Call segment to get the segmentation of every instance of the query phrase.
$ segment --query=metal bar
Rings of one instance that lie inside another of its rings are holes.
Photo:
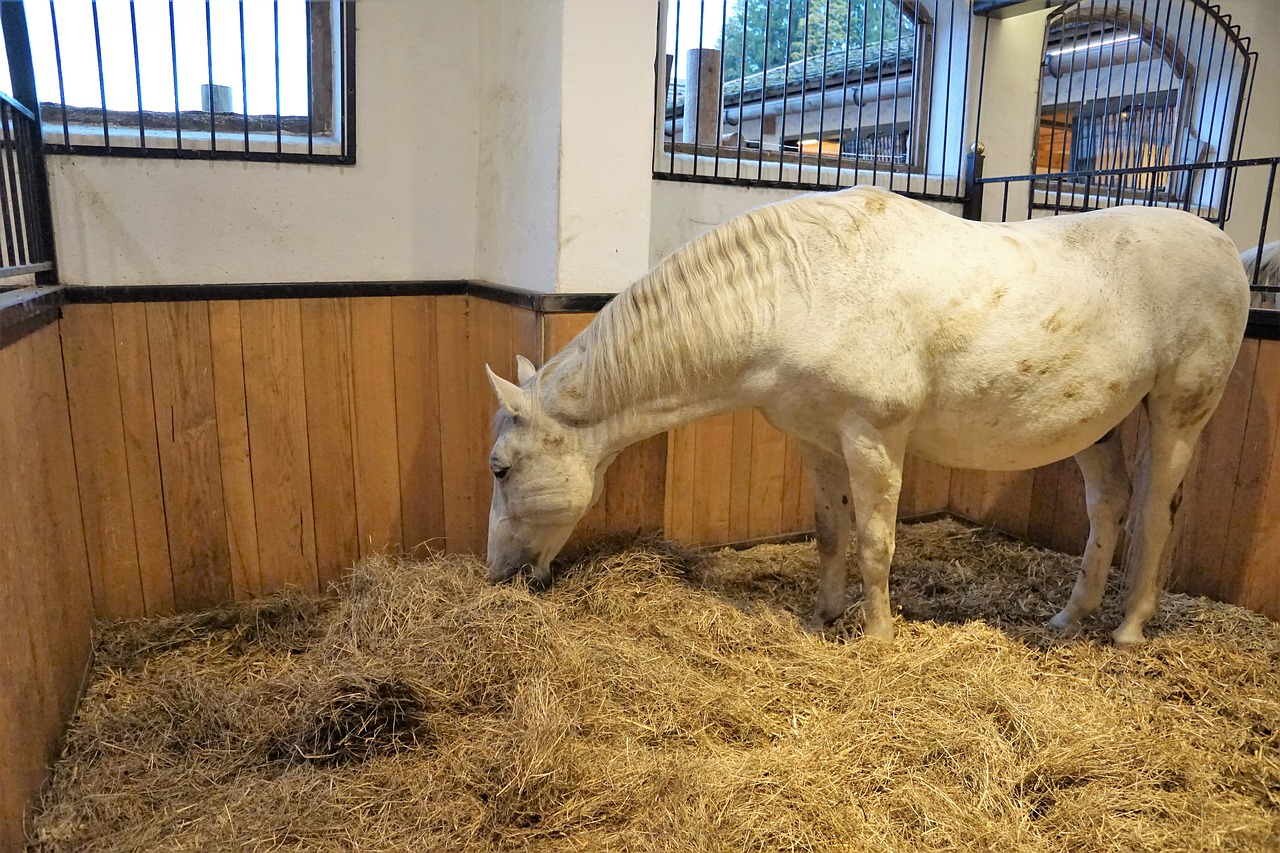
[[[59,95],[64,142],[69,146],[70,142],[63,69],[58,25],[56,16],[54,0],[49,0],[52,32],[53,37],[58,79]],[[12,74],[13,62],[11,58],[10,65]],[[5,4],[0,4],[1,13]],[[4,32],[9,32],[7,25]]]
[[[105,83],[97,3],[91,4],[97,67],[101,101],[103,138],[105,147],[111,146],[107,116],[107,110],[105,94]]]
[[[279,0],[273,0],[273,33],[274,63],[276,138],[276,156],[283,154],[281,121],[280,68]]]
[[[693,173],[697,175],[699,162],[701,158],[701,121],[703,86],[702,75],[703,65],[699,52],[697,68],[698,108],[695,112],[694,117]],[[705,34],[705,0],[699,0],[699,36],[697,50],[701,51]],[[689,70],[686,69],[686,102],[685,121],[688,122],[688,109],[690,84],[689,77]]]
[[[882,95],[884,88],[884,40],[885,2],[881,0],[880,5],[880,15],[879,38],[877,45],[877,71],[876,75],[877,91],[875,119],[872,140],[872,184],[876,185],[878,172],[881,127]],[[864,58],[866,46],[864,41]],[[895,96],[896,94],[896,79],[895,81]],[[893,182],[890,176],[890,184]]]
[[[1239,168],[1253,166],[1269,165],[1275,162],[1280,162],[1280,156],[1251,158],[1235,160],[1222,160],[1201,164],[1173,164],[1131,168],[1133,169],[1082,170],[1045,174],[1027,174],[1011,176],[1002,176],[982,179],[984,183],[991,183],[1007,181],[1052,180],[1060,177],[1069,179],[1084,177],[1103,177],[1131,173],[1146,173],[1151,172],[1207,170],[1231,167]]]
[[[869,11],[869,0],[863,0],[863,12],[861,24],[861,46],[859,66],[859,80],[857,92],[857,128],[854,139],[855,174],[854,183],[860,183],[860,177],[859,173],[862,169],[863,152],[862,147],[862,120],[865,103],[865,76],[867,64],[867,46],[868,42],[867,31],[867,23]]]
[[[20,180],[19,189],[23,203],[23,228],[26,236],[27,254],[29,261],[34,262],[47,256],[40,224],[42,206],[47,209],[47,195],[40,195],[38,185],[38,171],[35,161],[38,149],[39,126],[35,123],[19,118],[13,118]]]
[[[174,0],[169,0],[168,6],[171,44],[171,58],[174,88],[174,114],[176,137],[176,147],[179,151],[183,150],[182,145],[181,115],[179,95],[179,81],[177,57]]]
[[[7,167],[4,175],[0,175],[0,216],[3,220],[4,247],[6,251],[5,266],[13,266],[17,264],[17,246],[14,239],[13,226],[16,210],[16,204],[11,211],[10,196],[10,180]],[[8,125],[11,120],[12,113],[7,102],[0,104],[0,122],[4,127],[5,147],[8,148]]]
[[[990,18],[984,18],[984,30],[977,103],[975,117],[975,141],[981,142],[981,118],[985,89],[985,72],[990,24]]]
[[[675,170],[677,136],[675,128],[677,110],[679,69],[681,65],[679,50],[680,30],[680,10],[681,0],[676,0],[675,33],[673,48],[672,71],[672,120],[671,147],[668,172],[673,175]],[[684,107],[681,107],[681,122],[688,122],[687,106],[689,101],[686,96]]]
[[[742,148],[745,135],[743,124],[743,120],[745,101],[745,71],[747,63],[746,48],[746,37],[749,9],[749,0],[742,0],[742,13],[741,17],[742,35],[740,46],[740,72],[738,104],[739,108],[738,125],[738,136],[736,158],[735,179],[741,179],[742,163]],[[761,138],[763,144],[763,127],[764,79],[762,75],[761,103],[762,105],[760,122]],[[722,35],[722,39],[727,45],[727,38]],[[727,10],[728,0],[725,0]]]
[[[948,144],[948,139],[950,120],[950,108],[952,85],[951,77],[954,60],[954,41],[955,4],[954,0],[949,1],[949,23],[947,37],[947,53],[945,87],[945,94],[943,108],[942,149],[942,167],[939,179],[939,191],[944,188],[947,160],[949,151]],[[957,163],[957,174],[960,167]]]
[[[909,126],[908,152],[914,151],[919,154],[920,128],[915,125],[919,118],[916,92],[923,84],[922,65],[919,61],[921,46],[918,23],[919,13],[919,3],[911,3],[912,19],[912,42],[911,83],[908,108]],[[906,191],[910,193],[912,176],[915,167],[919,165],[923,180],[927,182],[927,162],[908,163],[906,179]],[[908,154],[907,160],[917,159]],[[899,54],[901,52],[899,32]],[[898,9],[901,17],[901,7]],[[901,19],[899,25],[900,29],[902,24]]]
[[[721,64],[717,86],[717,111],[713,174],[718,175],[719,171],[721,141],[723,136],[723,128],[721,123],[723,118],[723,91],[724,73],[723,62],[724,52],[721,48]],[[721,0],[722,17],[721,26],[721,42],[723,47],[728,0]]]
[[[356,155],[357,100],[356,95],[356,62],[354,41],[356,37],[356,4],[351,0],[339,0],[342,4],[342,22],[341,27],[342,53],[344,68],[343,104],[342,102],[344,130],[342,144],[343,158],[344,162],[354,163]]]
[[[850,49],[853,37],[852,28],[852,14],[853,2],[850,0],[846,5],[845,45],[844,58],[841,74],[841,88],[842,94],[840,111],[835,182],[836,187],[841,185],[841,176],[844,158],[844,142],[846,131],[846,113],[849,97],[848,86],[850,77],[849,64]]]
[[[779,133],[779,180],[785,173],[785,163],[786,125],[790,78],[791,57],[790,56],[792,29],[793,0],[787,0],[787,18],[784,43],[783,86],[782,90],[783,100]],[[801,101],[803,109],[803,96]],[[797,166],[797,179],[799,173]]]
[[[971,57],[973,37],[973,15],[966,15],[965,42],[960,121],[961,130],[960,135],[961,144],[957,154],[957,166],[956,179],[958,188],[963,172],[961,166],[962,158],[966,156],[965,147],[963,141],[967,132],[967,117],[968,113],[971,70]]]
[[[750,177],[739,180],[727,177],[716,178],[706,174],[698,175],[683,173],[671,174],[657,173],[652,177],[657,180],[688,183],[715,184],[737,186],[795,190],[796,186],[794,180],[758,180]],[[954,204],[959,200],[952,194],[914,193],[908,197],[924,201],[933,201]],[[835,191],[836,187],[829,185],[824,185],[816,191],[826,192]]]
[[[313,30],[312,17],[315,6],[309,2],[305,5],[305,43],[307,48],[306,75],[307,97],[307,154],[310,158],[314,153],[314,89],[312,52],[315,48],[312,32]]]
[[[822,184],[825,155],[825,120],[826,110],[827,64],[829,51],[830,19],[830,0],[823,0],[824,17],[823,40],[820,86],[819,108],[818,155],[815,179],[815,186]]]
[[[1001,222],[1007,222],[1007,215],[1009,199],[1010,182],[1006,180],[1003,183],[1003,196],[1001,210]]]
[[[139,148],[146,149],[146,135],[145,118],[142,100],[142,88],[137,28],[135,0],[129,0],[129,6],[133,55],[135,71],[135,79],[138,101],[138,127]]]
[[[1270,209],[1276,179],[1277,167],[1280,163],[1280,158],[1270,164],[1267,187],[1265,195],[1259,235],[1258,248],[1254,263],[1254,272],[1251,286],[1257,286],[1259,274],[1262,262],[1262,250],[1265,243]]]
[[[760,147],[758,152],[757,173],[757,180],[762,180],[763,168],[764,138],[764,107],[767,100],[768,76],[768,55],[769,41],[768,34],[771,23],[772,0],[766,0],[765,19],[765,31],[763,43],[762,60],[761,117]],[[781,174],[781,165],[778,172]],[[781,147],[778,152],[781,154]]]
[[[210,150],[217,152],[216,125],[216,106],[213,70],[212,34],[211,21],[211,0],[205,0],[206,36],[206,43],[209,95],[209,132]]]
[[[247,105],[247,77],[246,36],[244,14],[244,0],[239,0],[238,4],[240,45],[242,80],[243,143],[245,152],[249,151],[250,147],[249,132],[249,121]]]
[[[897,36],[895,47],[894,86],[894,92],[892,120],[893,134],[892,133],[893,145],[891,152],[891,167],[896,167],[897,152],[896,147],[898,115],[898,108],[897,85],[901,71],[901,35],[902,27],[901,12],[899,8],[896,23]],[[890,190],[894,188],[894,179],[896,175],[896,168],[890,170]],[[907,178],[909,182],[910,173],[908,169]],[[904,161],[906,151],[904,146]],[[913,66],[913,77],[915,70]]]
[[[26,240],[24,228],[24,221],[21,211],[21,195],[15,155],[16,142],[14,133],[12,112],[5,106],[0,117],[0,134],[2,134],[7,189],[6,193],[8,204],[5,213],[6,238],[9,238],[9,227],[11,222],[13,230],[11,249],[11,262],[24,265],[27,261],[25,246]]]

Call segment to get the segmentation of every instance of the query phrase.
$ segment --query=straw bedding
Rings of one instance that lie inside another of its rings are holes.
[[[1145,648],[1126,652],[1106,644],[1115,605],[1075,636],[1062,638],[1041,627],[1070,589],[1075,560],[946,521],[901,527],[891,593],[902,612],[893,646],[858,639],[857,606],[832,628],[816,634],[805,623],[816,582],[814,546],[807,543],[698,556],[660,542],[587,554],[544,593],[486,582],[481,564],[464,558],[366,560],[331,597],[281,596],[211,613],[102,626],[93,677],[31,836],[35,850],[872,850],[931,851],[1274,850],[1280,848],[1280,626],[1236,607],[1168,595]]]

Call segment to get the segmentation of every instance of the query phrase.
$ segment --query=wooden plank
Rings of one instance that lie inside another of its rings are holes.
[[[215,406],[218,428],[219,459],[224,498],[224,512],[233,596],[240,601],[262,593],[264,589],[259,550],[258,524],[253,484],[245,378],[246,370],[241,321],[240,302],[218,301],[209,303]]]
[[[521,308],[511,308],[511,316],[514,352],[527,358],[537,367],[543,363],[542,317],[536,312]]]
[[[138,303],[121,303],[110,307],[114,331],[115,349],[133,520],[143,602],[146,615],[166,613],[174,609],[174,596],[165,513],[146,321],[145,305]]]
[[[202,609],[228,602],[232,594],[226,524],[220,466],[212,366],[208,303],[202,302],[147,303],[146,318],[171,563],[173,575],[175,605],[179,610]]]
[[[913,511],[919,514],[948,510],[951,481],[954,473],[950,468],[916,457],[913,472],[914,481],[913,490]]]
[[[693,465],[695,456],[696,432],[694,425],[690,424],[669,431],[665,478],[664,515],[665,536],[684,543],[692,543],[695,537],[694,520],[694,476]]]
[[[730,472],[729,483],[729,519],[728,536],[730,542],[742,542],[752,538],[750,521],[751,483],[755,465],[755,449],[752,444],[754,413],[750,408],[732,412],[731,419]]]
[[[351,299],[351,358],[354,407],[355,463],[355,489],[360,555],[400,549],[402,541],[399,457],[395,392],[395,370],[391,297]]]
[[[1026,538],[1035,475],[1030,471],[988,472],[984,494],[980,520],[1007,534],[1020,538]]]
[[[470,482],[474,460],[468,458],[467,450],[472,440],[471,400],[478,398],[478,390],[482,390],[492,398],[492,393],[482,375],[478,381],[484,383],[483,389],[473,390],[476,380],[472,375],[480,366],[471,364],[468,358],[470,330],[468,322],[469,297],[447,295],[436,302],[437,348],[437,387],[448,390],[440,397],[440,415],[445,547],[449,553],[464,553],[471,549],[476,536],[476,520],[475,493]]]
[[[812,528],[813,522],[812,517],[804,517],[802,509],[803,502],[802,493],[805,488],[804,467],[796,441],[787,435],[783,469],[783,480],[781,526],[780,534],[790,534]]]
[[[299,307],[302,332],[303,374],[307,429],[307,444],[311,473],[312,505],[318,581],[322,589],[334,582],[359,559],[359,543],[354,453],[354,398],[351,347],[351,299],[303,299]]]
[[[1207,566],[1202,575],[1183,570],[1184,586],[1226,601],[1241,603],[1249,597],[1247,593],[1253,575],[1275,573],[1275,554],[1259,554],[1255,540],[1264,517],[1277,513],[1273,505],[1280,496],[1280,484],[1272,488],[1270,481],[1272,465],[1276,455],[1277,427],[1280,422],[1280,388],[1274,380],[1280,375],[1280,342],[1246,340],[1240,360],[1252,359],[1256,369],[1250,374],[1238,365],[1231,382],[1243,381],[1246,376],[1251,388],[1247,415],[1241,439],[1241,450],[1228,524],[1228,533],[1219,571],[1212,577]],[[1200,520],[1198,511],[1189,521],[1198,526]],[[1206,454],[1203,466],[1213,465],[1214,460]],[[1267,614],[1280,619],[1280,608]],[[1195,541],[1199,539],[1189,532],[1186,538]],[[1229,385],[1227,394],[1235,395],[1235,390]]]
[[[748,539],[756,539],[778,535],[784,532],[782,522],[787,444],[786,435],[770,425],[761,413],[753,410],[751,421],[752,464],[750,478],[750,492],[747,509],[748,521]]]
[[[954,469],[951,477],[948,504],[951,511],[969,520],[978,521],[981,514],[982,497],[985,483],[986,472],[966,469]]]
[[[1259,458],[1263,453],[1243,460],[1246,433],[1251,412],[1251,397],[1258,395],[1259,415],[1266,413],[1267,404],[1265,386],[1274,381],[1265,371],[1275,363],[1260,363],[1261,351],[1257,340],[1245,340],[1222,399],[1199,439],[1194,462],[1185,486],[1180,541],[1175,544],[1173,569],[1178,578],[1178,585],[1223,600],[1238,599],[1243,579],[1238,566],[1225,566],[1225,555],[1234,513],[1235,494],[1242,487],[1241,476],[1249,483],[1249,492],[1257,494],[1265,474],[1267,459]],[[1255,379],[1255,373],[1264,379],[1260,385]],[[1256,450],[1260,436],[1252,437]]]
[[[67,386],[79,484],[82,518],[89,556],[96,613],[105,618],[138,617],[146,613],[136,540],[120,386],[117,374],[115,335],[110,306],[70,305],[65,307],[62,329]]]
[[[732,414],[720,414],[697,422],[695,432],[693,499],[694,509],[694,541],[702,545],[721,545],[729,542],[729,493],[731,472]]]
[[[1089,527],[1085,497],[1083,475],[1073,457],[1056,463],[1059,469],[1057,485],[1058,492],[1054,504],[1053,532],[1049,543],[1052,548],[1066,554],[1082,555],[1087,542]]]
[[[471,540],[467,552],[483,556],[487,546],[488,516],[493,490],[493,479],[487,462],[493,439],[492,423],[498,405],[484,370],[486,363],[498,374],[513,380],[516,376],[514,345],[512,337],[512,310],[510,306],[482,299],[471,300],[470,320],[472,330],[469,340],[467,386],[471,394],[470,415],[472,425],[463,450],[464,473],[472,494]]]
[[[319,589],[306,415],[306,398],[300,306],[298,300],[250,300],[240,304],[246,406],[260,569],[263,591],[272,591],[290,587],[311,591]]]
[[[1031,501],[1028,517],[1027,536],[1029,541],[1047,547],[1053,536],[1056,504],[1058,493],[1059,463],[1034,468]]]
[[[405,297],[393,301],[393,334],[395,397],[403,544],[406,549],[420,554],[428,548],[442,550],[445,536],[444,497],[441,454],[440,393],[436,360],[438,351],[435,300],[431,297]]]

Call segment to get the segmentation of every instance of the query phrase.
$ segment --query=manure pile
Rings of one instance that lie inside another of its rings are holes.
[[[695,555],[661,543],[587,554],[542,594],[518,584],[489,585],[479,562],[461,558],[366,561],[333,597],[278,597],[204,614],[101,626],[92,680],[30,838],[37,851],[353,850],[714,851],[734,850],[1003,851],[1280,850],[1280,626],[1236,607],[1168,595],[1144,649],[1120,652],[1106,643],[1116,600],[1078,636],[1060,637],[1040,627],[1066,598],[1076,561],[944,521],[901,527],[891,594],[902,613],[894,646],[858,640],[857,607],[821,635],[804,628],[817,577],[812,543]]]

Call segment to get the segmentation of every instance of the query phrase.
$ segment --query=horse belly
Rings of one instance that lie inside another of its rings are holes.
[[[908,444],[909,452],[934,462],[952,467],[986,470],[1022,470],[1049,464],[1074,455],[1100,439],[1135,409],[1149,389],[1149,381],[1099,378],[1098,382],[1086,385],[1084,381],[1001,395],[982,395],[967,399],[952,399],[928,405],[919,412]]]

